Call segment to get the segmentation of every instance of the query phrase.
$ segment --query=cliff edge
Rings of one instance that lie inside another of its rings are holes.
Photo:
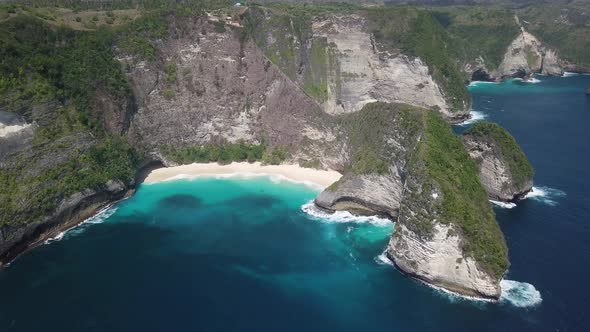
[[[478,122],[463,134],[463,143],[472,159],[478,163],[480,180],[486,191],[489,198],[493,200],[504,201],[512,201],[517,200],[532,190],[534,171],[526,156],[513,137],[504,129],[495,123],[485,122]]]

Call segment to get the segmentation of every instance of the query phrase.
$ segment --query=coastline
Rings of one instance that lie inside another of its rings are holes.
[[[321,170],[309,168],[305,168],[294,164],[268,165],[263,165],[259,162],[252,163],[244,162],[235,162],[225,165],[221,165],[217,163],[196,163],[185,165],[154,169],[147,173],[142,183],[148,184],[179,179],[207,176],[237,176],[241,175],[248,176],[278,176],[294,182],[300,182],[320,188],[324,188],[339,180],[342,175],[338,172],[333,170]]]

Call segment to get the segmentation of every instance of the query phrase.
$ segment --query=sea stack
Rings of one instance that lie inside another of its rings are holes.
[[[518,200],[531,190],[532,190],[534,171],[528,159],[513,137],[504,129],[495,123],[487,122],[478,122],[463,134],[463,143],[471,158],[478,164],[480,180],[487,193],[489,199],[506,202]]]
[[[319,195],[314,203],[327,210],[345,210],[359,214],[381,214],[396,220],[395,230],[386,249],[386,254],[403,273],[425,282],[463,295],[483,298],[498,299],[500,295],[499,282],[509,266],[506,243],[495,219],[485,191],[480,183],[478,166],[469,156],[462,143],[442,117],[434,112],[390,104],[376,103],[367,105],[362,111],[356,114],[346,146],[357,148],[350,151],[350,159],[343,177]],[[378,135],[356,135],[357,132],[381,133]],[[357,126],[370,126],[370,131],[360,130]]]

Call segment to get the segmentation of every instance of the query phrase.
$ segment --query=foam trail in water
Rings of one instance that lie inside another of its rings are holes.
[[[484,113],[479,111],[473,111],[473,110],[470,112],[471,118],[465,121],[458,124],[460,126],[467,126],[472,124],[476,122],[484,120],[488,116]]]
[[[379,255],[376,257],[375,258],[375,262],[380,265],[385,265],[394,266],[394,263],[387,257],[386,252],[385,250],[384,252]]]
[[[543,301],[540,293],[532,284],[510,280],[502,280],[500,283],[501,291],[500,302],[507,303],[521,308],[538,306]]]
[[[566,195],[566,193],[560,190],[547,187],[533,187],[531,192],[526,194],[525,199],[532,199],[544,203],[548,205],[553,206],[557,205],[559,203],[555,199],[562,197]]]
[[[47,244],[63,240],[66,236],[77,235],[81,234],[85,229],[87,224],[88,225],[98,224],[102,223],[116,212],[117,208],[115,207],[106,207],[93,216],[85,220],[79,224],[69,229],[63,231],[54,237],[46,239],[44,243]]]
[[[526,80],[523,80],[523,82],[533,84],[541,83],[542,81],[536,78],[533,77]]]
[[[333,213],[326,212],[322,210],[315,205],[313,201],[311,201],[301,206],[301,210],[313,218],[319,220],[326,222],[349,223],[368,223],[379,226],[390,226],[393,222],[389,219],[376,216],[356,216],[346,211],[337,211]]]
[[[517,206],[515,205],[517,204],[510,202],[506,203],[506,202],[497,201],[493,200],[488,200],[492,203],[497,206],[502,208],[511,209]]]
[[[564,72],[562,77],[570,77],[577,76],[581,75],[579,73],[569,72]]]
[[[474,86],[486,84],[499,84],[498,82],[482,81],[471,81],[469,85],[473,87]]]

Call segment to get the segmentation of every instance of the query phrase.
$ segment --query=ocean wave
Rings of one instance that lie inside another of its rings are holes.
[[[383,251],[383,253],[382,253],[376,257],[375,258],[375,262],[380,265],[385,265],[394,266],[394,263],[387,257],[386,252],[387,251]]]
[[[538,201],[544,203],[548,205],[553,206],[557,205],[558,203],[556,199],[562,197],[566,195],[566,193],[560,190],[547,187],[533,187],[531,192],[527,193],[523,199],[530,199]]]
[[[543,301],[540,293],[532,284],[510,280],[502,280],[500,283],[501,291],[500,302],[507,303],[520,308],[533,307],[538,306]]]
[[[102,223],[115,213],[117,209],[117,207],[108,206],[97,213],[93,216],[70,228],[63,231],[51,238],[46,239],[43,244],[49,244],[60,241],[69,237],[81,234],[89,225],[93,225]]]
[[[498,82],[486,81],[471,81],[469,85],[467,86],[474,86],[486,84],[499,84]]]
[[[471,114],[471,118],[465,121],[458,124],[456,125],[463,126],[467,126],[479,121],[481,121],[487,118],[487,116],[485,113],[478,111],[473,111],[473,110],[469,113]]]
[[[569,72],[564,72],[562,76],[563,77],[568,77],[579,76],[580,74],[581,73]]]
[[[492,203],[497,206],[502,208],[511,209],[517,206],[515,203],[509,202],[508,203],[499,201],[492,200],[488,200]]]
[[[541,83],[542,81],[536,78],[532,77],[531,78],[524,80],[523,81],[523,82],[533,84]]]
[[[346,223],[368,223],[379,226],[390,226],[394,222],[388,219],[376,216],[356,216],[346,211],[337,211],[333,213],[329,213],[324,211],[320,209],[315,205],[313,201],[311,201],[301,206],[301,210],[308,215],[317,220],[320,220],[325,222]]]

